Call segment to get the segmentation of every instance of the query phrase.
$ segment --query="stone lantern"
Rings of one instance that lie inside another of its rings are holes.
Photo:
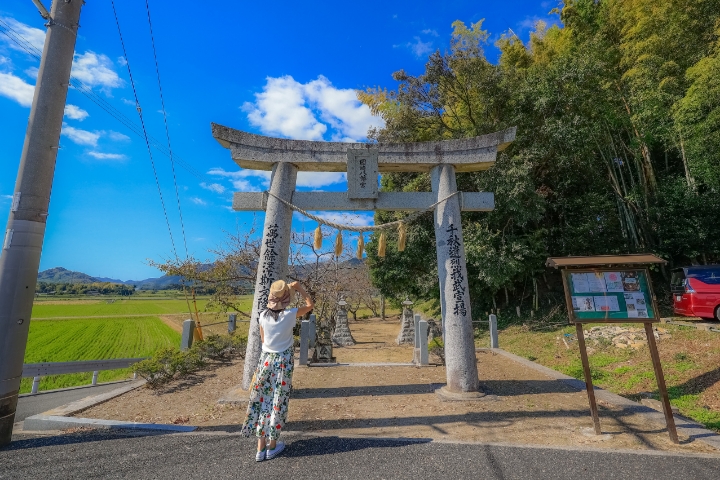
[[[397,340],[398,345],[406,344],[410,344],[414,345],[415,341],[415,328],[412,307],[413,303],[406,295],[406,299],[402,302],[403,308],[401,323],[401,328]]]
[[[339,346],[351,346],[356,344],[348,325],[347,308],[346,310],[347,303],[342,297],[338,303],[338,309],[336,319],[335,329],[332,336],[332,343]]]

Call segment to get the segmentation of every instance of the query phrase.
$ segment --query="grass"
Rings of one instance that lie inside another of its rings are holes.
[[[154,316],[124,318],[120,316],[116,318],[101,319],[31,320],[24,363],[54,362],[144,357],[152,355],[159,348],[179,345],[180,335]],[[80,374],[73,374],[43,377],[40,383],[40,390],[52,389],[87,384],[91,382],[92,372]],[[130,369],[99,372],[99,381],[103,382],[127,378]],[[32,378],[22,379],[21,393],[29,392],[32,384]]]
[[[103,316],[108,315],[136,315],[140,314],[151,315],[179,313],[188,313],[187,303],[183,300],[155,300],[151,301],[138,299],[125,299],[117,300],[113,303],[108,303],[108,299],[77,300],[71,301],[46,301],[36,302],[33,307],[32,318],[69,317]],[[202,299],[197,302],[198,311],[204,310],[208,300]]]
[[[682,326],[659,325],[668,330],[672,337],[657,342],[671,404],[678,407],[682,415],[693,419],[711,429],[720,431],[720,370],[716,359],[720,357],[720,334]],[[594,385],[638,401],[642,392],[650,392],[655,398],[659,398],[652,364],[647,346],[637,350],[616,348],[609,342],[588,340],[588,350],[591,373]],[[574,326],[558,326],[533,330],[525,326],[511,325],[500,331],[500,347],[508,351],[579,379],[584,379]],[[484,331],[477,335],[477,346],[486,346],[490,343],[488,333]]]

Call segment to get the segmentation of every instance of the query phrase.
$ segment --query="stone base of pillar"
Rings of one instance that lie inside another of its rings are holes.
[[[434,391],[441,401],[470,401],[493,400],[497,399],[493,396],[488,396],[484,393],[479,391],[475,392],[453,392],[447,389],[446,385]]]

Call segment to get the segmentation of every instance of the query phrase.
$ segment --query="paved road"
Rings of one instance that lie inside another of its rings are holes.
[[[35,395],[24,395],[19,398],[15,420],[15,422],[22,421],[29,416],[35,415],[46,411],[75,401],[92,395],[96,395],[110,391],[120,387],[127,382],[114,382],[92,386],[90,385],[82,387],[44,392],[42,391]]]
[[[254,462],[254,441],[229,434],[160,434],[145,436],[120,432],[87,432],[48,437],[27,437],[18,435],[10,446],[0,449],[0,479],[13,478],[172,478],[195,479],[254,478],[301,478],[324,479],[328,478],[387,479],[409,478],[538,479],[625,479],[630,478],[677,479],[715,479],[720,468],[720,457],[695,456],[660,453],[630,453],[626,451],[568,450],[504,446],[437,443],[419,441],[385,440],[287,435],[287,450],[276,459],[259,463]]]

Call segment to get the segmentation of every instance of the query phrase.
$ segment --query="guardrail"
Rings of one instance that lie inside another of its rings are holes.
[[[40,379],[44,376],[53,375],[77,373],[93,372],[92,385],[96,385],[99,371],[127,368],[136,363],[146,359],[146,357],[139,358],[100,360],[65,362],[53,362],[29,364],[24,364],[23,368],[22,377],[27,378],[33,377],[32,394],[38,393]]]

